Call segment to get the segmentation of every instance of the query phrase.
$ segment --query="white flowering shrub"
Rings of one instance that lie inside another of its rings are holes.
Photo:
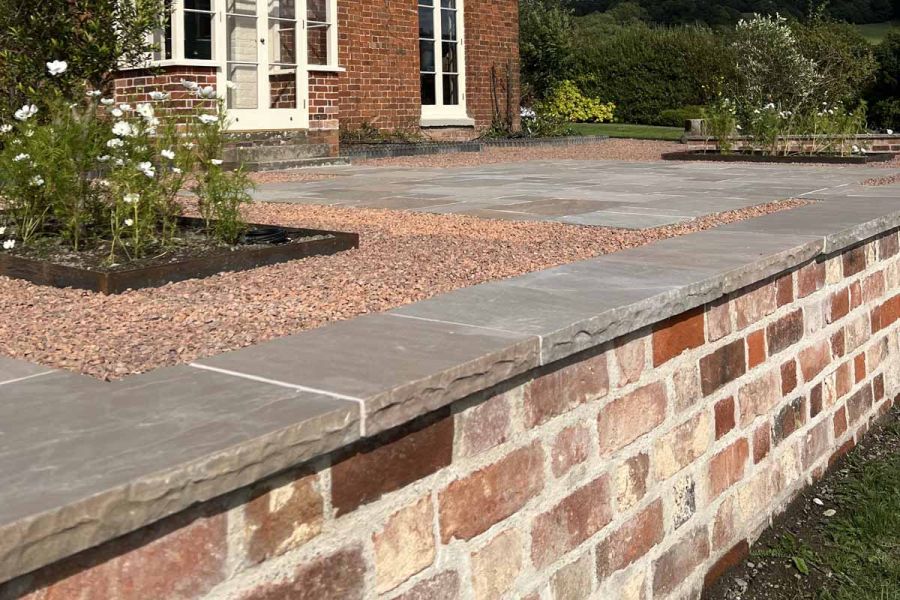
[[[123,104],[92,90],[73,100],[58,94],[42,99],[41,105],[25,104],[0,125],[0,199],[5,209],[0,215],[5,250],[61,242],[76,251],[108,246],[110,262],[142,257],[177,243],[178,221],[184,210],[177,195],[189,187],[197,193],[209,235],[226,243],[237,243],[243,230],[239,207],[250,200],[247,191],[251,184],[244,171],[225,172],[221,162],[227,124],[220,99],[214,115],[200,109],[187,120],[173,109],[168,95],[158,91],[150,94],[151,102]],[[217,91],[185,81],[184,86],[203,99],[217,99]],[[46,64],[51,77],[65,76],[66,64],[61,60]]]

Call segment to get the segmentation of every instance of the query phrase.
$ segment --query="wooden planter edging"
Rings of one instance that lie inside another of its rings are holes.
[[[318,255],[328,255],[359,247],[359,235],[354,233],[283,227],[289,236],[299,237],[328,236],[318,239],[274,245],[247,245],[213,254],[160,265],[155,265],[118,271],[102,271],[56,264],[52,262],[21,257],[6,253],[0,253],[0,276],[22,279],[40,285],[77,288],[108,294],[118,294],[130,289],[139,289],[162,286],[168,283],[210,276],[222,272],[240,271]],[[186,224],[197,223],[198,219],[186,218],[182,221]],[[250,224],[250,227],[267,227],[264,225]]]
[[[886,162],[892,160],[894,155],[890,153],[870,153],[863,155],[842,156],[832,155],[798,155],[780,156],[764,155],[756,153],[736,152],[728,154],[722,154],[718,151],[700,150],[689,150],[662,154],[663,160],[726,162],[751,162],[785,164],[863,164],[875,162]]]

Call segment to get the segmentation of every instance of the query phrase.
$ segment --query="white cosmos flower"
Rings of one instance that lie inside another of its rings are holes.
[[[113,117],[120,118],[124,116],[124,112],[117,108],[111,109],[111,113]]]
[[[123,111],[132,111],[133,107],[129,104],[125,103],[123,103],[119,105],[119,109]]]
[[[158,91],[151,91],[149,94],[150,99],[154,101],[159,101],[167,99],[170,94]]]
[[[894,133],[894,131],[890,129],[887,129],[886,131],[887,135],[893,135]],[[0,130],[2,130],[1,128]]]
[[[3,249],[6,250],[10,250],[14,248],[15,246],[15,240],[7,240],[3,242]]]
[[[175,158],[175,152],[170,149],[165,149],[160,152],[160,155],[169,160],[174,160]]]
[[[105,162],[109,161],[111,157],[108,155],[103,155],[97,158],[97,160],[100,162]]]
[[[127,218],[129,219],[125,219],[124,223],[127,227],[131,227],[134,223],[133,219]]]
[[[192,150],[195,146],[195,144],[191,142],[187,143],[186,142],[185,146],[188,150]]]
[[[17,155],[13,158],[14,163],[15,162],[20,162],[28,159],[31,157],[27,154],[25,153],[21,153]]]
[[[860,149],[857,145],[853,145],[851,149],[853,153],[859,153]]]
[[[14,113],[15,118],[20,121],[25,121],[32,117],[38,113],[38,108],[34,104],[28,105],[26,104]]]
[[[8,124],[3,124],[5,125],[0,126],[0,134],[5,134],[11,132],[13,128],[12,125]]]
[[[115,101],[113,98],[104,98],[100,101],[102,105],[109,106],[114,105]]]
[[[197,96],[204,99],[210,99],[215,98],[216,94],[215,88],[211,86],[204,87],[198,87],[196,91]]]
[[[139,103],[136,108],[136,112],[146,120],[153,119],[154,117],[154,111],[152,105],[148,103]]]
[[[112,133],[119,137],[130,137],[136,134],[135,133],[134,129],[128,122],[122,121],[117,121],[114,125],[112,129]]]
[[[40,175],[36,175],[30,180],[30,184],[34,187],[40,187],[44,185],[45,181]]]
[[[197,90],[199,86],[196,82],[182,79],[180,83],[185,89],[193,91],[193,90]]]
[[[151,162],[142,162],[137,164],[137,168],[145,175],[149,178],[153,178],[155,176],[156,172],[155,168]]]
[[[95,98],[101,96],[102,92],[98,90],[93,90],[86,92],[86,95],[91,98]]]
[[[211,162],[214,165],[219,166],[223,164],[223,160],[217,159],[211,159],[210,163]]]
[[[6,231],[6,227],[5,226],[1,226],[3,227],[0,227],[0,235],[4,235]]]
[[[65,61],[54,60],[54,61],[46,63],[47,69],[51,76],[57,76],[62,74],[66,72],[68,68],[67,62]]]
[[[218,122],[218,117],[214,115],[203,114],[198,117],[200,121],[204,124],[212,124]]]
[[[183,174],[182,173],[182,169],[175,167],[173,167],[172,170],[173,173],[177,175]]]
[[[139,202],[140,198],[139,194],[134,193],[130,193],[123,196],[123,201],[127,204],[134,204]]]
[[[113,138],[108,141],[106,145],[110,148],[119,148],[123,146],[124,146],[124,141],[118,138]]]

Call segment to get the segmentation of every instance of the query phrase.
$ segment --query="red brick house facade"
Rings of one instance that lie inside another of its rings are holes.
[[[241,0],[182,0],[173,3],[173,11],[166,28],[155,37],[158,47],[150,69],[123,71],[115,84],[119,99],[139,102],[152,90],[168,91],[186,107],[197,100],[180,86],[183,78],[215,87],[225,99],[235,132],[283,131],[304,133],[312,142],[327,143],[335,154],[340,130],[374,129],[419,134],[438,139],[471,139],[490,126],[496,117],[516,124],[518,101],[518,0]]]

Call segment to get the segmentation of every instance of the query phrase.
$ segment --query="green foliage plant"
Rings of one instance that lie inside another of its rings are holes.
[[[718,150],[725,155],[732,152],[734,144],[733,140],[738,127],[736,104],[730,98],[719,98],[706,109],[704,116],[707,133],[715,142]]]
[[[556,85],[543,102],[539,103],[538,111],[549,117],[568,122],[578,123],[585,122],[612,122],[615,112],[615,105],[611,103],[605,103],[598,99],[584,96],[573,81],[565,80]]]

